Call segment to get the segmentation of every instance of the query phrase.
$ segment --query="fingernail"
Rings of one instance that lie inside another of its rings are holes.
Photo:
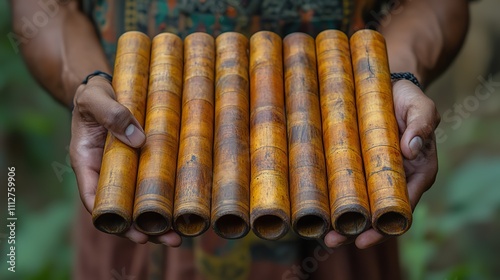
[[[410,141],[409,146],[410,149],[413,157],[416,157],[422,148],[423,146],[423,141],[421,137],[417,136],[418,137],[415,137]]]
[[[145,135],[135,126],[132,124],[130,124],[126,129],[125,134],[127,138],[133,146],[139,146],[143,143],[145,139]]]

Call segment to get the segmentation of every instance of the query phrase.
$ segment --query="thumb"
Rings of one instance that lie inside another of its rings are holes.
[[[146,137],[141,125],[138,121],[132,114],[128,108],[119,103],[113,98],[114,94],[112,87],[109,83],[102,83],[87,87],[84,91],[78,92],[75,98],[75,106],[74,110],[81,114],[83,119],[88,123],[96,122],[104,127],[121,141],[130,146],[136,148],[144,144]]]
[[[407,113],[406,124],[406,128],[401,138],[400,146],[404,156],[406,158],[411,160],[416,158],[423,149],[426,144],[433,139],[433,133],[439,122],[439,117],[435,108],[434,103],[430,104],[418,106],[414,106],[409,109]]]
[[[101,110],[96,110],[94,116],[97,122],[101,124],[117,138],[126,144],[135,148],[142,146],[146,139],[144,131],[137,120],[127,108],[110,97],[106,95],[106,102],[101,104],[105,107]]]
[[[433,101],[428,97],[417,87],[412,84],[409,85],[405,84],[401,87],[395,87],[394,90],[398,92],[396,103],[396,114],[402,117],[402,121],[398,121],[402,135],[400,144],[404,157],[411,160],[416,158],[419,153],[423,150],[426,144],[433,139],[433,133],[440,121],[440,117]]]
[[[417,135],[413,135],[413,137],[411,136],[405,137],[411,139],[407,141],[401,141],[401,148],[405,157],[408,159],[415,159],[420,151],[422,150],[424,141],[421,136]],[[407,133],[407,135],[412,135],[409,133]]]

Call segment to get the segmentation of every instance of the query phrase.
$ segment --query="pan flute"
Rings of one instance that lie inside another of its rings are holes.
[[[109,233],[122,233],[132,226],[149,235],[163,234],[171,228],[183,236],[198,236],[211,227],[221,237],[231,239],[244,237],[251,229],[259,238],[277,240],[292,230],[302,238],[320,238],[332,229],[344,235],[355,236],[371,227],[386,235],[401,235],[409,229],[412,219],[393,104],[392,89],[385,42],[381,34],[371,30],[359,30],[349,39],[340,31],[326,30],[314,38],[302,33],[293,33],[283,39],[272,32],[261,31],[249,38],[234,32],[223,33],[215,39],[206,33],[193,33],[182,40],[174,34],[164,33],[152,39],[140,32],[127,32],[119,38],[113,80],[117,101],[125,105],[144,126],[147,141],[141,149],[130,148],[109,134],[106,140],[93,213],[93,223],[99,230]]]

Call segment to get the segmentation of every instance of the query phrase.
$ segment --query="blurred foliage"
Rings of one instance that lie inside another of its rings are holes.
[[[500,19],[494,11],[500,9],[500,2],[493,0],[484,0],[471,4],[471,24],[468,37],[461,52],[449,70],[429,88],[427,93],[434,100],[443,118],[439,127],[446,135],[445,140],[438,144],[439,171],[436,183],[424,196],[415,210],[412,228],[400,239],[402,263],[408,279],[412,280],[425,279],[453,280],[464,279],[497,279],[500,274],[498,252],[500,248],[498,237],[500,230],[500,187],[500,121],[500,54],[494,51],[500,48]],[[480,100],[475,93],[479,90],[485,95],[490,94],[485,100]],[[491,76],[491,82],[487,88],[481,81],[483,77],[487,81]],[[479,102],[477,108],[465,103],[472,100]],[[462,118],[456,106],[463,106],[465,113]],[[451,120],[449,116],[460,116],[460,123]],[[445,114],[451,110],[447,118]]]
[[[74,175],[68,171],[69,161],[67,148],[69,144],[70,113],[41,89],[29,74],[20,55],[16,53],[8,38],[10,17],[6,1],[0,1],[0,128],[0,165],[2,170],[7,166],[15,166],[17,183],[17,270],[15,274],[8,272],[5,260],[6,245],[4,228],[0,230],[0,279],[70,279],[73,256],[71,244],[71,229],[78,201]],[[500,148],[498,144],[500,137],[500,88],[496,88],[488,100],[480,101],[479,108],[462,120],[462,124],[456,129],[444,118],[440,126],[446,133],[447,139],[438,146],[439,151],[440,169],[435,186],[425,194],[415,211],[412,228],[400,240],[401,259],[406,278],[411,280],[428,279],[496,279],[500,274],[497,253],[500,249],[498,238],[500,231],[500,220],[496,219],[500,213]],[[493,75],[494,81],[500,81],[500,56],[492,51],[499,48],[500,34],[499,19],[493,11],[498,11],[500,4],[494,0],[485,0],[473,5],[471,31],[468,41],[454,65],[428,91],[442,113],[453,109],[455,104],[461,104],[467,96],[472,96],[480,83],[476,77]],[[5,210],[0,210],[0,220],[5,221]],[[3,190],[0,195],[3,206],[6,194]],[[6,174],[3,170],[0,175],[4,183]]]
[[[0,230],[0,279],[70,279],[73,256],[73,250],[71,246],[71,223],[75,214],[75,203],[77,196],[74,175],[70,172],[62,172],[70,170],[67,147],[69,144],[70,112],[61,106],[39,87],[30,75],[20,54],[16,52],[8,37],[9,32],[11,32],[9,11],[7,1],[0,1],[0,143],[1,151],[0,155],[1,181],[6,182],[7,166],[14,166],[16,170],[16,215],[18,219],[16,223],[16,273],[7,271],[6,254],[7,250],[6,227],[2,226]],[[6,221],[6,192],[3,187],[0,193],[1,206],[0,221]],[[65,168],[60,170],[54,170],[54,166]]]

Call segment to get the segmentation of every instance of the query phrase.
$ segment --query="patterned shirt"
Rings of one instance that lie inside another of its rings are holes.
[[[161,32],[168,32],[177,34],[182,38],[194,32],[205,32],[215,36],[227,31],[235,31],[249,36],[254,33],[261,30],[269,30],[283,36],[293,32],[304,32],[314,36],[326,29],[337,29],[349,33],[364,26],[363,19],[378,10],[379,1],[373,0],[230,0],[123,0],[85,0],[83,4],[84,10],[94,22],[99,33],[104,50],[112,65],[115,54],[117,38],[124,32],[134,30],[143,32],[152,37]]]

